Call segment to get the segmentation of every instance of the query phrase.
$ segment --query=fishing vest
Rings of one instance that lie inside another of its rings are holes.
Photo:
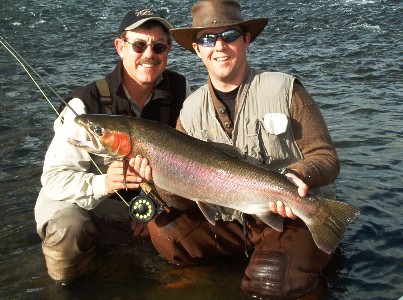
[[[74,98],[79,98],[84,102],[86,113],[98,114],[102,113],[109,114],[139,117],[163,123],[174,128],[183,103],[186,97],[186,86],[187,88],[186,78],[178,73],[166,69],[163,73],[161,81],[155,86],[150,101],[143,107],[140,117],[136,113],[135,104],[128,99],[123,87],[123,80],[122,75],[124,66],[120,60],[115,69],[104,78],[98,81],[76,89],[64,99],[67,102]],[[57,111],[62,111],[65,106],[63,102]]]
[[[297,161],[302,160],[303,156],[294,138],[291,125],[290,112],[293,84],[296,78],[293,76],[277,72],[261,72],[250,68],[245,83],[240,86],[237,97],[237,114],[234,121],[234,127],[231,138],[217,119],[215,110],[207,84],[201,87],[185,100],[180,116],[181,124],[188,134],[202,140],[223,143],[237,147],[247,162],[276,171]],[[329,185],[310,190],[311,193],[335,199],[335,183]]]
[[[112,114],[112,99],[108,84],[105,79],[101,79],[96,81],[96,83],[100,96],[99,100],[101,105],[101,109],[100,113],[105,114]],[[173,128],[174,123],[171,121],[178,118],[178,113],[172,118],[170,114],[173,103],[173,97],[168,97],[164,98],[160,98],[159,107],[159,120],[155,120],[164,124],[169,125]],[[183,87],[181,90],[183,91],[186,87]],[[181,98],[183,99],[185,98],[184,94]]]
[[[179,112],[183,102],[186,97],[186,81],[179,82],[175,80],[170,80],[170,91],[163,89],[155,89],[152,96],[152,100],[144,107],[140,117],[157,121],[164,124],[174,127],[176,125],[176,121],[179,115]],[[108,83],[107,83],[106,79],[101,79],[95,82],[100,96],[99,100],[100,102],[100,113],[105,114],[113,114],[112,107],[112,99]],[[158,101],[158,103],[154,103],[153,101]]]

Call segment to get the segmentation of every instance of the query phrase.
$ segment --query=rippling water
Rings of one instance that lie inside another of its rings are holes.
[[[361,215],[349,228],[344,236],[340,251],[325,273],[328,284],[320,299],[397,299],[403,295],[403,243],[402,216],[403,122],[402,113],[403,87],[403,30],[402,26],[403,6],[401,1],[340,0],[294,1],[241,1],[247,18],[266,16],[270,18],[269,25],[248,51],[251,65],[258,68],[282,71],[299,77],[321,107],[340,157],[343,168],[338,178],[338,197],[360,207]],[[0,198],[0,299],[79,299],[83,298],[116,299],[156,299],[161,297],[177,299],[248,299],[240,291],[239,284],[245,264],[231,260],[193,268],[179,270],[163,262],[146,242],[135,245],[135,251],[124,249],[102,253],[98,256],[99,270],[70,290],[57,289],[47,276],[39,238],[36,234],[33,209],[40,186],[40,176],[44,154],[52,136],[52,124],[55,114],[24,71],[2,47],[0,53],[0,187],[2,192]],[[78,1],[2,0],[0,32],[38,71],[63,96],[72,88],[98,78],[113,68],[117,57],[113,45],[114,34],[121,18],[133,5],[122,0]],[[169,62],[170,67],[186,75],[194,89],[205,81],[205,71],[197,58],[175,45]],[[148,1],[141,0],[134,2],[141,7],[151,5],[165,14],[177,26],[189,25],[189,13],[192,2],[188,0]],[[183,285],[172,289],[166,284],[181,277]],[[58,100],[45,88],[50,101],[56,104]]]

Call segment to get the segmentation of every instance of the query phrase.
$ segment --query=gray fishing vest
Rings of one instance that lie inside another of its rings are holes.
[[[241,85],[237,97],[238,112],[234,121],[234,129],[232,133],[232,139],[224,130],[216,117],[216,113],[207,84],[201,87],[185,100],[180,116],[181,124],[188,134],[202,140],[229,144],[237,147],[243,154],[246,160],[254,164],[276,171],[297,161],[302,160],[303,156],[294,138],[290,118],[290,111],[292,94],[295,77],[280,72],[261,72],[250,68],[245,83]],[[330,198],[335,198],[335,185],[331,184],[309,191],[313,193]]]

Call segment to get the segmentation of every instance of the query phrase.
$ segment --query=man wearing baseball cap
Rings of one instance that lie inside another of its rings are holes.
[[[246,20],[242,17],[240,4],[234,0],[201,0],[192,6],[192,26],[172,29],[171,33],[179,44],[199,57],[207,68],[208,81],[185,100],[176,129],[200,139],[234,146],[251,163],[276,171],[282,169],[282,173],[297,186],[300,196],[305,197],[308,191],[331,198],[335,196],[334,181],[339,173],[339,162],[336,151],[319,108],[298,79],[288,74],[251,69],[247,59],[247,50],[269,22],[266,17]],[[153,244],[163,257],[171,263],[186,265],[202,261],[212,257],[238,255],[246,251],[252,254],[240,286],[246,293],[266,299],[295,299],[315,289],[319,281],[319,275],[332,256],[316,247],[309,229],[294,213],[280,201],[271,203],[267,214],[285,226],[281,233],[253,215],[240,215],[236,211],[221,207],[203,207],[211,216],[215,216],[215,226],[210,224],[196,205],[179,215],[171,216],[163,211],[148,226]],[[214,183],[226,180],[225,173],[221,178],[214,178]],[[244,188],[240,180],[240,186],[233,186],[234,190]]]
[[[147,225],[130,220],[128,206],[117,196],[116,191],[128,202],[139,193],[139,183],[143,177],[147,178],[150,170],[145,159],[138,157],[130,161],[126,176],[124,176],[123,163],[91,155],[86,152],[72,146],[67,142],[68,138],[88,139],[84,130],[73,122],[75,114],[67,107],[61,107],[61,113],[54,123],[55,134],[46,154],[41,182],[42,186],[35,208],[35,216],[38,234],[43,240],[42,247],[50,277],[59,284],[67,285],[87,271],[99,245],[113,246],[132,242],[134,238],[148,236]],[[77,114],[102,113],[140,117],[164,123],[174,127],[184,100],[191,90],[184,76],[166,69],[168,54],[173,44],[169,32],[172,26],[165,18],[150,9],[129,11],[121,21],[114,44],[120,58],[115,69],[104,78],[75,90],[66,99]]]

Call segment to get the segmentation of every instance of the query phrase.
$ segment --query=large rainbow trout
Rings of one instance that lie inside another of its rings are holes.
[[[227,153],[213,143],[205,142],[184,134],[162,124],[144,119],[131,117],[104,115],[80,115],[75,118],[75,122],[85,128],[91,141],[68,140],[71,144],[94,154],[120,159],[139,154],[148,159],[152,168],[154,184],[160,188],[176,195],[195,201],[210,222],[214,224],[216,214],[215,205],[231,208],[255,216],[267,224],[280,231],[282,230],[283,219],[277,215],[272,213],[269,207],[269,202],[282,201],[285,205],[290,207],[297,216],[303,220],[311,232],[316,245],[326,253],[330,253],[336,249],[347,227],[359,213],[356,208],[346,203],[310,195],[304,198],[298,195],[297,188],[282,175],[272,171],[247,163],[235,155]]]

